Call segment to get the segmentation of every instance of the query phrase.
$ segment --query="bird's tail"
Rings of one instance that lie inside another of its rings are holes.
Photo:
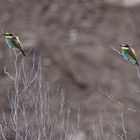
[[[138,65],[139,65],[139,63],[135,58],[135,64]]]
[[[20,49],[20,50],[25,58],[26,54],[24,50]]]

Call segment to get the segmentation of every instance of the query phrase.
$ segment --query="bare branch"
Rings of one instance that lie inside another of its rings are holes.
[[[2,135],[3,140],[7,140],[3,131],[2,125],[0,123],[0,131]]]
[[[135,68],[137,72],[138,77],[140,80],[140,72],[138,67],[136,65]]]
[[[124,121],[124,104],[122,107],[121,120],[122,129],[124,134],[124,140],[127,140],[127,132],[125,128]]]
[[[122,53],[117,49],[113,47],[111,48],[118,53],[118,54],[122,56]]]
[[[122,107],[123,105],[123,108],[124,108],[129,111],[131,112],[140,113],[140,110],[131,108],[127,106],[124,106],[124,104],[120,101],[118,101],[120,100],[112,95],[107,94],[107,93],[100,88],[99,89],[100,93],[106,97],[111,101],[115,103],[116,103]]]
[[[98,140],[98,133],[96,129],[95,122],[94,118],[93,120],[92,125],[91,131],[92,129],[92,134],[95,139],[96,140]]]
[[[104,139],[105,139],[104,130],[103,129],[102,118],[102,114],[100,112],[99,116],[100,124],[101,134]]]
[[[8,75],[13,81],[15,81],[14,77],[10,75],[10,73],[6,71],[5,65],[4,67],[4,73]]]

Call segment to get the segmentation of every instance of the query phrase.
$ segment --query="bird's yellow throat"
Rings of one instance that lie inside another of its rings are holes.
[[[122,50],[129,50],[129,48],[125,47],[121,47]]]
[[[13,36],[8,36],[8,35],[4,37],[7,39],[13,38],[11,37]]]

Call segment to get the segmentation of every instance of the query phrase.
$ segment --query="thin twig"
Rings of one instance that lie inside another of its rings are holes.
[[[124,135],[124,140],[127,140],[127,132],[125,128],[124,121],[124,104],[122,107],[121,118],[121,122],[122,128]]]
[[[104,130],[103,129],[102,118],[102,114],[100,112],[99,117],[100,124],[101,134],[104,139],[105,139]]]
[[[5,65],[4,67],[4,73],[8,75],[13,81],[15,81],[14,77],[10,75],[10,73],[6,71]]]
[[[118,54],[122,56],[122,53],[117,49],[113,47],[111,48],[118,53]]]
[[[98,133],[96,129],[95,122],[94,118],[92,124],[91,130],[92,128],[92,136],[96,139],[94,140],[98,140]]]
[[[136,72],[137,70],[138,77],[140,80],[140,72],[138,67],[136,66],[135,65]]]
[[[7,140],[3,131],[2,125],[0,123],[0,130],[3,140]]]
[[[124,104],[120,101],[118,101],[120,100],[112,95],[107,94],[105,90],[104,92],[100,87],[99,89],[100,93],[109,99],[110,101],[115,102],[122,107],[122,106],[128,111],[138,113],[140,113],[140,110],[134,109],[127,106],[124,106]]]
[[[110,126],[111,130],[111,132],[112,132],[122,140],[124,140],[122,135],[118,134],[112,124],[107,124]]]

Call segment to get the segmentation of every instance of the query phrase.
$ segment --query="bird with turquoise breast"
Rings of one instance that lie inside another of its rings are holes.
[[[127,44],[122,44],[120,45],[121,47],[121,54],[123,55],[124,59],[129,60],[127,61],[132,61],[133,63],[134,64],[139,65],[137,58],[137,56],[135,50]]]
[[[8,32],[10,33],[2,33],[1,36],[5,36],[4,37],[9,48],[15,48],[19,50],[20,50],[23,55],[23,56],[27,56],[26,55],[23,49],[22,49],[20,41],[18,36],[15,36],[14,33]]]

